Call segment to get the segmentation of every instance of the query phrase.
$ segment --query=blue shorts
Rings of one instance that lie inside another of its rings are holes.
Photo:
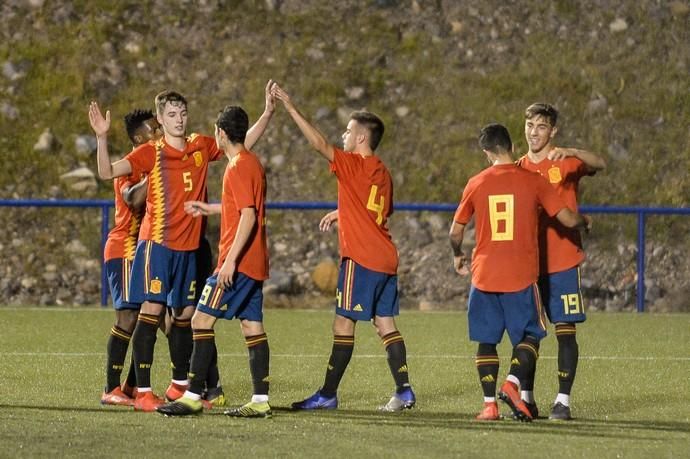
[[[124,258],[115,258],[106,261],[105,268],[112,299],[115,310],[122,310],[126,309],[133,310],[139,310],[141,305],[129,302],[129,285],[131,270],[131,262]]]
[[[481,343],[494,344],[499,344],[506,329],[513,347],[523,340],[527,334],[540,340],[546,336],[546,320],[542,306],[536,282],[523,290],[516,292],[503,293],[485,292],[478,289],[472,285],[469,296],[468,317],[469,332],[470,340]]]
[[[189,306],[195,304],[196,285],[196,263],[194,251],[179,251],[173,250],[152,241],[143,240],[138,243],[134,259],[130,284],[130,301],[136,303],[147,301],[158,303],[174,308]]]
[[[580,323],[586,320],[584,304],[581,292],[579,267],[575,267],[564,271],[540,276],[538,284],[544,302],[546,313],[551,323]]]
[[[336,295],[336,314],[356,321],[373,319],[374,316],[386,317],[397,316],[399,312],[399,304],[397,284],[397,276],[370,270],[359,265],[349,258],[344,258],[341,263],[338,279],[338,283]]]
[[[217,273],[208,278],[197,306],[197,310],[218,318],[231,320],[235,318],[252,321],[262,322],[263,318],[262,308],[263,304],[263,294],[262,290],[263,282],[251,278],[241,273],[236,274],[231,288],[226,290],[221,288],[217,285]]]

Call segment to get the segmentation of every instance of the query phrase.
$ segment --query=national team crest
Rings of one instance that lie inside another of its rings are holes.
[[[151,293],[156,294],[160,294],[162,290],[162,283],[161,281],[157,279],[153,279],[150,283],[150,287],[149,289]]]
[[[562,178],[560,170],[557,166],[554,166],[548,170],[548,176],[550,183],[558,183],[562,181]]]
[[[201,167],[202,163],[203,163],[203,159],[201,151],[197,151],[193,153],[193,156],[196,168],[197,167]]]

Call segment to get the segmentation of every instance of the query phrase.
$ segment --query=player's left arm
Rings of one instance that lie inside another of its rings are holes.
[[[273,80],[269,80],[265,88],[265,109],[261,116],[247,132],[245,140],[245,145],[247,149],[251,150],[257,141],[258,141],[265,131],[273,115],[275,108],[274,98],[271,92],[272,87],[274,83]]]
[[[594,153],[585,150],[570,148],[556,147],[549,152],[548,159],[553,160],[561,160],[570,157],[575,157],[583,162],[591,172],[603,170],[606,168],[606,162],[602,157]]]
[[[297,109],[287,92],[285,91],[276,83],[272,88],[272,93],[274,97],[282,102],[286,110],[306,138],[314,149],[332,163],[334,159],[334,149],[333,145],[329,143],[321,132],[305,118],[303,114]]]
[[[465,225],[457,222],[453,220],[449,234],[450,242],[453,253],[453,265],[455,270],[459,275],[464,276],[468,275],[470,271],[466,264],[467,260],[465,255],[462,250],[462,245],[464,237]]]
[[[257,221],[257,210],[253,207],[246,207],[240,210],[240,218],[234,241],[218,274],[218,285],[225,289],[229,288],[232,284],[236,269],[238,259],[249,239],[251,233]]]
[[[194,217],[207,216],[215,214],[221,214],[222,206],[220,203],[208,203],[201,201],[186,201],[184,204],[184,209],[186,213],[191,215]]]

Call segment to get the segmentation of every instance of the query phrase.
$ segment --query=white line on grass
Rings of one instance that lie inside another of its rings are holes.
[[[690,361],[690,357],[667,357],[623,356],[579,356],[580,360],[603,360],[626,361]],[[2,354],[6,357],[95,357],[102,357],[104,353],[98,353],[46,352],[11,352]],[[471,355],[455,355],[451,354],[447,355],[423,354],[408,354],[408,357],[423,359],[473,359],[477,356]],[[327,354],[281,354],[271,353],[271,357],[292,358],[328,358]],[[372,355],[370,354],[353,355],[353,358],[363,358],[367,359],[386,358],[385,353]],[[219,357],[247,357],[247,353],[218,353]],[[555,360],[558,356],[540,356],[539,359]]]

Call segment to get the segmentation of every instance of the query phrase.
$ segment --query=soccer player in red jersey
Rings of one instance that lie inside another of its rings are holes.
[[[131,301],[143,304],[132,336],[138,388],[134,409],[144,411],[153,411],[164,402],[151,391],[150,377],[159,315],[164,307],[172,308],[174,318],[169,335],[174,380],[166,392],[180,397],[189,384],[187,377],[192,349],[192,332],[190,324],[196,293],[196,272],[195,251],[199,244],[202,222],[184,211],[184,201],[201,201],[206,195],[206,181],[208,162],[219,160],[223,152],[217,147],[215,138],[196,134],[187,135],[187,101],[180,93],[165,91],[156,96],[155,102],[157,118],[163,129],[164,136],[159,142],[141,145],[123,159],[111,164],[108,154],[107,135],[110,125],[110,112],[104,118],[96,103],[92,101],[89,111],[90,123],[97,136],[98,145],[97,158],[100,178],[108,179],[131,174],[136,175],[146,173],[148,177],[146,211],[134,260],[130,285]],[[247,134],[246,145],[251,148],[264,131],[273,113],[272,99],[269,94],[270,80],[266,87],[266,110]]]
[[[543,214],[540,218],[539,248],[540,256],[540,277],[538,283],[548,318],[555,326],[558,345],[558,369],[559,391],[551,410],[550,419],[559,420],[572,420],[570,409],[570,394],[575,377],[579,353],[576,337],[576,324],[586,321],[585,310],[581,292],[579,267],[585,257],[579,232],[565,227],[553,218]],[[525,113],[525,135],[529,148],[528,152],[518,160],[518,165],[530,171],[538,172],[549,181],[572,211],[578,210],[577,195],[580,178],[590,176],[606,167],[606,163],[600,156],[584,150],[555,147],[552,142],[557,131],[558,112],[552,105],[541,103],[529,105]],[[533,393],[534,373],[527,380],[521,396],[536,418],[538,411]]]
[[[174,402],[158,407],[160,413],[173,416],[201,413],[203,407],[200,399],[215,344],[214,326],[218,318],[228,319],[239,318],[241,327],[249,353],[249,363],[254,392],[251,401],[240,408],[226,411],[227,415],[238,417],[270,417],[272,413],[268,400],[269,378],[269,345],[263,325],[263,301],[262,286],[269,273],[265,212],[266,180],[264,170],[257,156],[246,148],[244,143],[249,122],[246,112],[239,106],[228,106],[220,113],[215,128],[217,143],[224,150],[228,160],[223,180],[223,193],[220,205],[196,201],[186,202],[186,209],[193,216],[221,213],[221,234],[219,244],[219,258],[215,273],[207,281],[192,320],[194,343],[191,365],[191,385],[183,396]]]
[[[585,227],[587,222],[582,216],[570,210],[547,181],[537,174],[524,170],[515,164],[512,158],[512,142],[506,128],[498,124],[489,124],[480,131],[479,143],[491,166],[469,180],[463,192],[460,204],[455,214],[449,235],[454,257],[454,269],[461,275],[469,274],[462,246],[466,224],[475,216],[476,245],[471,262],[472,279],[468,309],[469,338],[479,343],[476,359],[476,363],[484,396],[484,409],[476,418],[480,420],[498,420],[499,415],[495,397],[499,363],[496,347],[506,330],[514,347],[508,377],[500,389],[499,397],[510,406],[515,418],[524,421],[532,421],[532,416],[520,396],[520,383],[536,364],[540,340],[546,335],[545,320],[536,283],[538,276],[538,217],[540,209],[557,219],[567,227]]]
[[[304,400],[293,404],[293,409],[337,409],[337,388],[352,356],[356,321],[371,319],[387,352],[389,366],[397,388],[390,400],[379,409],[385,411],[399,411],[413,407],[416,401],[409,379],[405,343],[393,319],[399,312],[397,281],[398,254],[387,227],[387,221],[393,209],[393,188],[390,173],[384,164],[374,152],[384,132],[383,122],[374,114],[362,111],[352,113],[343,137],[343,150],[328,143],[322,133],[308,122],[293,104],[288,94],[275,84],[272,90],[276,98],[282,101],[287,111],[312,146],[327,159],[338,183],[338,224],[341,261],[338,283],[336,313],[333,325],[334,341],[323,386],[316,393]]]
[[[114,179],[115,203],[115,224],[109,234],[104,249],[105,269],[115,310],[116,320],[111,330],[107,345],[106,385],[101,400],[101,404],[132,406],[134,401],[128,393],[120,388],[120,378],[132,333],[135,326],[140,305],[129,302],[129,281],[132,262],[137,243],[141,220],[144,212],[143,202],[134,202],[135,189],[141,182],[140,177],[124,176]],[[159,139],[162,133],[158,122],[150,110],[134,110],[124,117],[127,133],[135,148],[142,144]],[[125,386],[134,387],[136,381],[132,364]]]

